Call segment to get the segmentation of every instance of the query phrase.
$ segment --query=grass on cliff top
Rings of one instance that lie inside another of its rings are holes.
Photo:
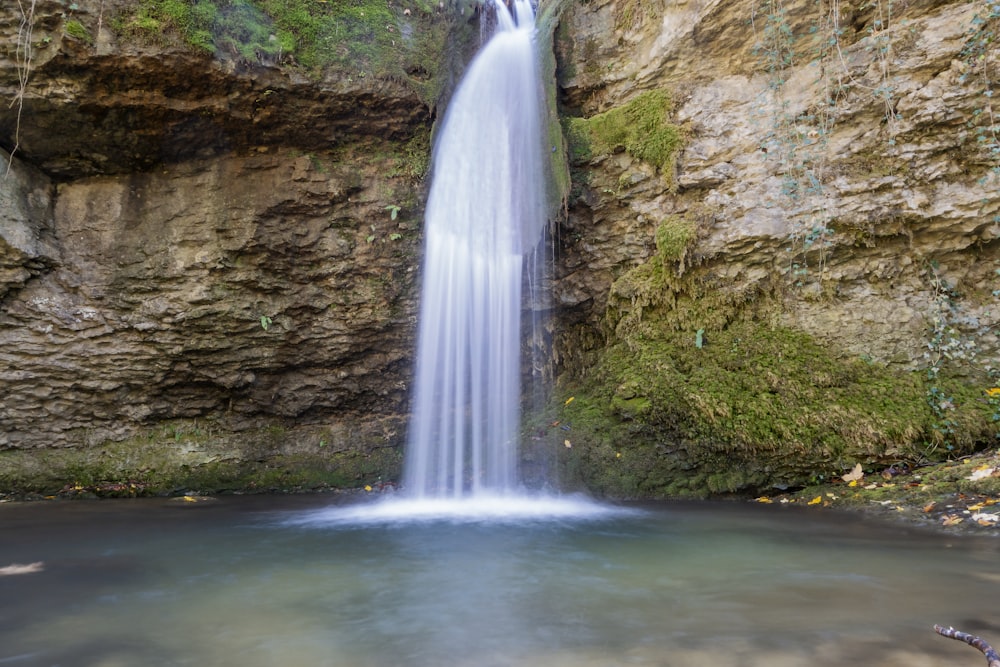
[[[224,0],[141,0],[111,23],[118,33],[134,39],[156,43],[169,43],[171,36],[193,47],[225,57],[248,61],[300,66],[309,70],[337,67],[361,76],[404,76],[409,72],[428,78],[443,62],[444,34],[448,22],[439,18],[471,12],[471,1],[449,2],[447,14],[427,0],[412,0],[399,5],[383,0]]]

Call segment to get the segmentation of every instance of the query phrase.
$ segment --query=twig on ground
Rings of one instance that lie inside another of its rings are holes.
[[[933,629],[939,634],[946,637],[962,641],[979,650],[985,655],[988,661],[988,667],[1000,667],[1000,655],[991,645],[981,638],[955,629],[950,626],[946,628],[936,624]]]

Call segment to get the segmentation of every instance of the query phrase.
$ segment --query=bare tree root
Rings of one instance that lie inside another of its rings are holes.
[[[939,634],[946,637],[962,641],[979,650],[984,654],[988,662],[988,667],[1000,667],[1000,654],[988,643],[980,637],[971,635],[967,633],[959,631],[950,626],[946,628],[936,624],[933,629]]]
[[[17,104],[17,111],[14,131],[13,144],[9,154],[9,159],[6,173],[9,174],[13,163],[13,158],[19,147],[20,127],[25,95],[32,62],[32,33],[36,3],[37,0],[30,0],[27,5],[21,0],[16,0],[21,14],[21,19],[16,40],[15,51],[15,60],[18,77],[18,87],[16,95],[10,104],[10,108]]]

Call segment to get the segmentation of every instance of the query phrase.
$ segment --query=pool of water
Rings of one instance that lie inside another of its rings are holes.
[[[200,666],[475,667],[656,665],[671,666],[955,666],[983,664],[983,656],[966,645],[934,635],[932,624],[954,625],[1000,645],[1000,541],[928,534],[832,513],[732,504],[656,504],[576,514],[493,516],[483,519],[443,515],[387,519],[332,506],[330,497],[233,497],[197,502],[169,499],[0,504],[0,565],[41,563],[37,572],[0,576],[0,666]]]

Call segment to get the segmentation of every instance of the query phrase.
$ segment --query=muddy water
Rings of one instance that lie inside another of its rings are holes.
[[[932,624],[953,625],[1000,643],[1000,541],[932,535],[827,512],[799,512],[773,506],[650,504],[625,513],[504,520],[433,519],[381,522],[326,521],[317,511],[332,502],[326,497],[264,498],[235,497],[202,502],[159,500],[53,502],[0,505],[0,565],[41,563],[39,571],[0,576],[0,666],[199,666],[476,667],[652,665],[676,666],[947,667],[983,664],[983,656],[966,645],[934,635]]]

